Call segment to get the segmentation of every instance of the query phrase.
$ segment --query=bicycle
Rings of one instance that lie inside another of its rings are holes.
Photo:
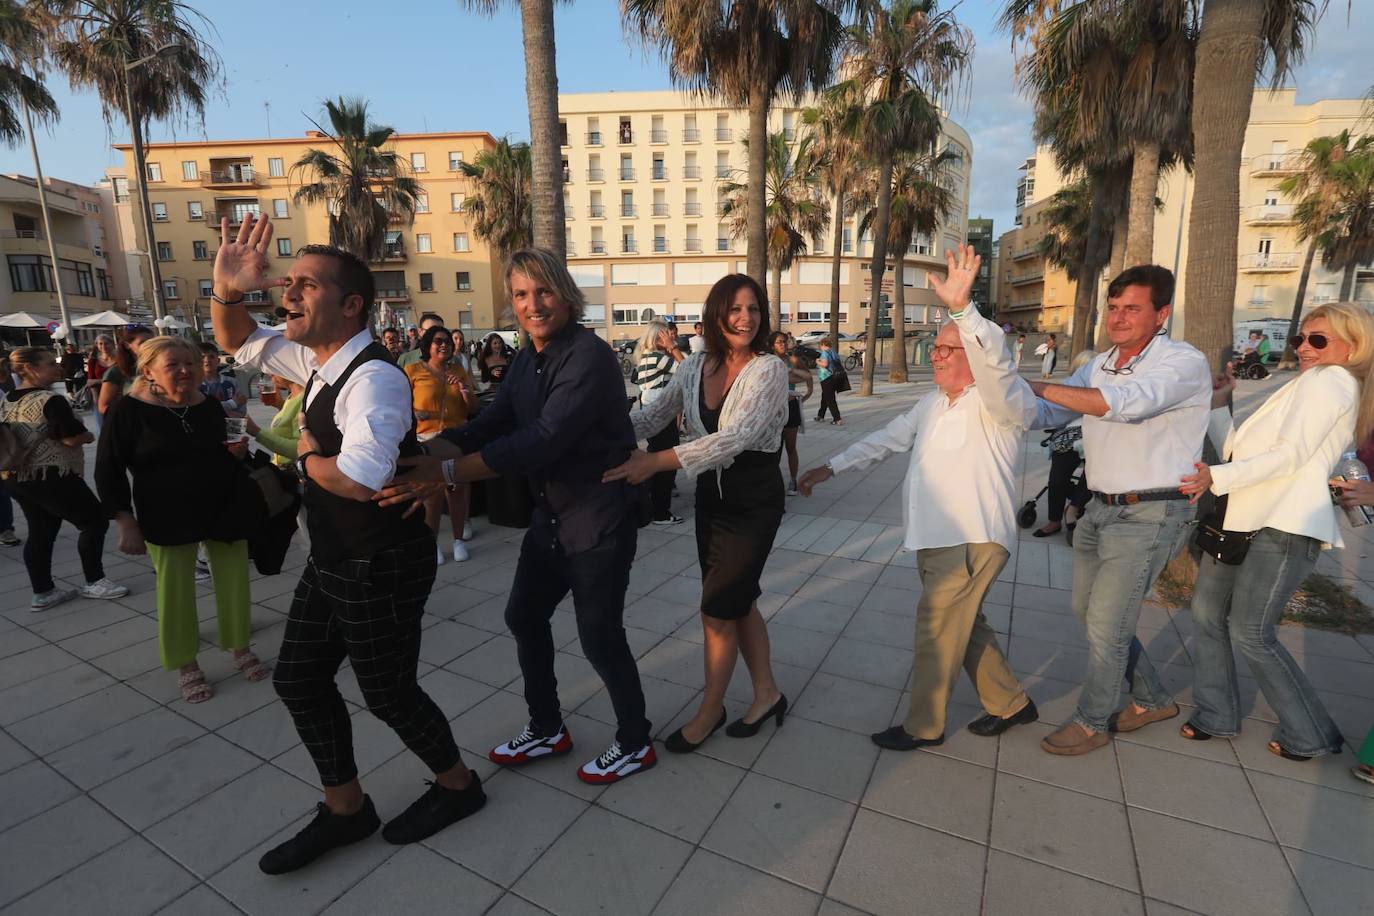
[[[851,350],[850,354],[845,358],[844,363],[846,369],[852,371],[856,371],[862,368],[863,364],[863,351],[856,348]]]

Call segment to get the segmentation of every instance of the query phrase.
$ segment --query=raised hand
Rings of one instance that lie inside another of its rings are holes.
[[[255,218],[253,214],[248,214],[244,218],[236,236],[231,240],[228,217],[221,219],[221,243],[216,255],[212,278],[217,296],[232,300],[245,293],[286,286],[290,282],[285,278],[271,278],[267,276],[269,265],[268,253],[273,233],[270,219],[265,213]]]
[[[942,280],[937,274],[931,273],[928,278],[930,287],[937,295],[946,308],[952,312],[960,312],[968,306],[971,300],[971,291],[981,264],[981,258],[970,245],[961,245],[958,249],[958,258],[954,251],[947,251],[947,276]]]

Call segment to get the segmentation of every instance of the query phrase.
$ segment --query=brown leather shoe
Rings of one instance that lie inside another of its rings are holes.
[[[1178,705],[1172,703],[1168,706],[1160,709],[1136,712],[1135,703],[1129,703],[1127,707],[1112,716],[1109,720],[1108,729],[1113,732],[1122,733],[1135,731],[1151,723],[1168,719],[1178,716],[1180,711]]]
[[[1086,754],[1108,744],[1111,738],[1105,733],[1086,730],[1085,727],[1075,722],[1070,722],[1040,741],[1042,749],[1049,753],[1064,756],[1074,756]]]

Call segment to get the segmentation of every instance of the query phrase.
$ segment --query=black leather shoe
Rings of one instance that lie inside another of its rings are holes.
[[[421,841],[481,809],[487,800],[477,774],[472,772],[469,786],[461,790],[448,789],[436,782],[431,782],[426,792],[403,812],[384,827],[383,838],[394,845]]]
[[[1038,721],[1038,711],[1033,701],[1028,701],[1027,705],[1013,715],[1006,717],[999,717],[987,714],[969,723],[967,727],[970,732],[976,735],[984,737],[990,737],[999,735],[1016,725]]]
[[[364,806],[353,815],[336,815],[323,803],[318,803],[316,817],[297,834],[264,854],[260,860],[259,866],[262,872],[271,875],[285,874],[299,869],[313,862],[328,851],[366,839],[379,828],[380,821],[370,797],[364,796]]]
[[[902,751],[908,751],[931,746],[938,746],[944,743],[945,739],[944,735],[931,739],[922,739],[913,737],[906,733],[902,725],[895,725],[886,730],[871,735],[872,741],[881,748]]]
[[[788,702],[786,696],[781,694],[779,700],[754,723],[747,723],[743,717],[731,723],[726,730],[727,736],[734,738],[743,738],[755,736],[762,726],[770,717],[774,719],[777,727],[782,726],[788,707]]]
[[[676,730],[665,740],[664,745],[669,752],[680,754],[691,753],[698,748],[717,731],[723,727],[727,720],[727,712],[723,707],[720,718],[710,731],[701,741],[694,743],[685,738],[681,729]]]

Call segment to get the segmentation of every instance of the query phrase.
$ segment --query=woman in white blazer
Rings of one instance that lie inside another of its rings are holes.
[[[1311,572],[1323,546],[1343,546],[1327,481],[1342,452],[1350,448],[1358,430],[1364,438],[1374,423],[1374,386],[1369,381],[1374,362],[1374,317],[1355,305],[1345,303],[1319,307],[1308,314],[1294,342],[1301,374],[1274,394],[1236,430],[1226,410],[1214,410],[1213,441],[1223,443],[1224,465],[1196,465],[1197,473],[1182,479],[1181,491],[1195,500],[1205,490],[1226,498],[1224,529],[1255,534],[1240,565],[1224,565],[1209,555],[1202,556],[1192,604],[1196,714],[1180,731],[1185,738],[1198,740],[1238,734],[1240,719],[1233,642],[1239,649],[1280,724],[1268,749],[1284,758],[1303,760],[1341,751],[1342,736],[1305,675],[1276,637],[1276,626],[1292,594]],[[1217,390],[1222,398],[1235,384],[1229,381]]]

